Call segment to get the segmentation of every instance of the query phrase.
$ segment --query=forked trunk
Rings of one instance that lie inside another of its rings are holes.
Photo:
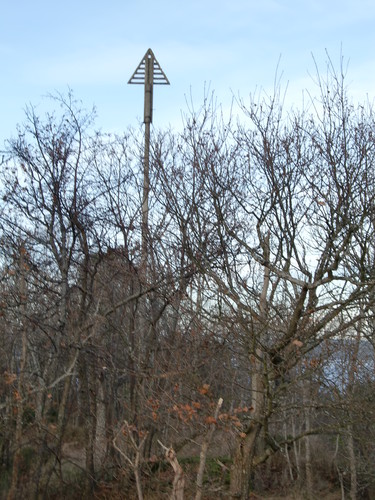
[[[252,472],[252,462],[254,457],[256,442],[261,428],[260,424],[252,424],[245,438],[243,438],[237,447],[230,473],[230,498],[235,499],[248,500],[250,492]]]
[[[231,498],[239,498],[242,500],[248,500],[251,486],[251,479],[253,471],[252,464],[256,449],[257,440],[264,421],[265,396],[264,359],[264,353],[262,349],[263,344],[262,339],[266,336],[267,328],[267,296],[270,283],[270,270],[265,266],[264,273],[263,284],[259,302],[259,323],[256,328],[252,333],[257,335],[257,341],[250,350],[249,355],[251,367],[251,397],[252,419],[248,427],[245,431],[245,437],[239,436],[237,447],[231,469],[230,480],[230,490]],[[269,248],[270,234],[268,233],[263,239],[261,236],[264,260],[268,263],[270,251]]]

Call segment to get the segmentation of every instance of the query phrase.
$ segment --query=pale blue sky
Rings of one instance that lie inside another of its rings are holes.
[[[180,124],[181,109],[186,109],[185,98],[191,91],[196,105],[201,102],[205,84],[215,91],[218,101],[228,107],[233,92],[245,97],[257,87],[271,88],[280,56],[279,68],[283,73],[283,83],[289,82],[289,100],[299,100],[303,88],[312,85],[309,74],[314,72],[312,52],[324,70],[325,48],[338,64],[341,50],[349,66],[348,77],[349,89],[357,101],[365,99],[367,93],[372,101],[375,94],[375,2],[371,0],[216,0],[192,0],[185,2],[166,0],[106,0],[68,0],[58,2],[42,0],[1,0],[0,25],[1,90],[0,95],[0,150],[4,140],[16,133],[16,124],[23,121],[25,104],[39,104],[43,95],[56,91],[65,92],[69,86],[87,108],[96,105],[98,114],[97,127],[105,131],[121,131],[143,119],[143,88],[126,83],[149,47],[153,49],[156,57],[171,82],[171,86],[156,87],[154,97],[154,125],[160,127]]]

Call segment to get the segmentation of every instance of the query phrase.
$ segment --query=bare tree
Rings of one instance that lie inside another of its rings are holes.
[[[342,73],[329,64],[326,80],[317,72],[319,95],[305,110],[285,112],[280,88],[276,88],[273,96],[253,95],[247,104],[240,100],[243,121],[224,120],[214,100],[208,97],[199,110],[185,116],[183,133],[152,131],[147,228],[142,222],[142,142],[132,129],[118,137],[92,131],[93,114],[84,112],[70,94],[53,100],[61,108],[41,119],[33,107],[27,109],[26,122],[9,143],[9,156],[1,164],[0,361],[3,377],[0,384],[1,456],[7,470],[13,459],[10,499],[21,495],[27,486],[33,496],[46,495],[69,482],[67,462],[84,476],[84,495],[91,497],[102,472],[111,474],[133,468],[139,497],[148,495],[143,471],[160,452],[157,442],[168,443],[177,482],[190,492],[189,477],[181,474],[179,454],[188,445],[201,455],[195,494],[202,497],[211,486],[202,482],[211,447],[231,454],[230,491],[232,498],[248,498],[251,490],[277,479],[266,465],[279,459],[283,484],[305,486],[304,496],[317,490],[316,457],[321,446],[327,451],[343,491],[350,488],[352,497],[371,486],[371,459],[374,449],[363,437],[373,407],[368,389],[374,382],[374,135],[374,116],[370,105],[355,107],[348,99]],[[126,451],[117,447],[124,420],[131,435]],[[22,462],[29,452],[36,460]],[[67,451],[75,445],[78,458]],[[132,486],[121,484],[121,494]]]
[[[45,453],[40,454],[40,465],[36,475],[47,484],[56,463],[60,462],[62,438],[67,420],[67,406],[78,359],[83,357],[82,347],[87,344],[90,334],[84,327],[90,300],[90,283],[92,272],[88,265],[90,253],[98,247],[93,221],[96,213],[95,202],[97,195],[92,189],[93,181],[90,172],[90,154],[84,133],[92,120],[92,115],[82,113],[70,93],[66,98],[58,95],[57,100],[62,109],[61,116],[47,115],[44,122],[37,116],[34,108],[28,107],[25,126],[19,129],[18,137],[9,142],[11,160],[1,167],[3,208],[2,223],[3,240],[9,248],[14,248],[18,239],[24,239],[28,254],[27,262],[28,272],[26,277],[27,295],[27,358],[22,361],[31,376],[27,382],[29,397],[24,391],[25,401],[33,405],[36,401],[36,429],[40,447],[53,450],[53,455],[49,457],[50,465],[41,472]],[[57,418],[53,429],[44,422],[49,408],[48,399],[53,399],[56,406]],[[39,478],[34,483],[37,492],[39,487]]]
[[[291,382],[294,367],[326,339],[333,338],[359,322],[365,312],[359,308],[360,301],[372,290],[375,281],[369,276],[359,278],[360,266],[353,274],[351,253],[358,245],[363,229],[371,230],[373,211],[373,191],[368,184],[369,152],[374,146],[369,131],[373,126],[372,109],[355,108],[348,102],[342,77],[331,68],[330,79],[326,82],[320,81],[321,98],[311,113],[284,115],[278,91],[271,99],[252,100],[243,110],[250,124],[236,129],[219,120],[217,111],[209,103],[187,121],[184,133],[173,154],[160,155],[159,164],[168,208],[184,238],[185,251],[200,273],[206,276],[208,287],[224,297],[227,318],[237,327],[236,341],[249,363],[249,400],[254,412],[238,442],[233,464],[231,489],[233,497],[248,498],[254,467],[281,448],[269,431],[271,423]]]

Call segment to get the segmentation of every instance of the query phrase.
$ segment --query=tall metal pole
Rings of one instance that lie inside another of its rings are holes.
[[[145,134],[144,157],[143,186],[142,214],[142,262],[146,262],[148,253],[148,224],[149,202],[149,186],[150,182],[149,177],[149,165],[150,143],[150,122],[145,122]]]
[[[154,55],[148,52],[146,55],[145,66],[144,106],[145,139],[144,150],[144,170],[142,211],[142,261],[143,263],[147,262],[148,250],[148,224],[149,202],[149,167],[150,145],[150,131],[152,119],[153,89],[153,77]]]
[[[144,153],[143,178],[142,220],[141,240],[142,261],[143,267],[146,268],[148,253],[148,225],[149,203],[149,192],[150,188],[149,171],[150,143],[150,130],[152,121],[153,101],[153,84],[169,84],[168,79],[161,68],[151,49],[149,49],[133,74],[128,83],[131,84],[144,84],[144,113],[145,135]]]

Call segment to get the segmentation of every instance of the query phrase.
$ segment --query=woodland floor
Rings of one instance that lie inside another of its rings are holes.
[[[96,484],[94,493],[88,497],[83,493],[85,482],[85,455],[83,447],[78,440],[65,444],[63,448],[63,460],[61,466],[63,481],[56,476],[51,482],[52,491],[48,494],[49,500],[125,500],[138,500],[134,476],[130,468],[110,468],[108,464],[104,464],[103,478]],[[276,461],[263,470],[258,471],[257,484],[253,486],[256,492],[250,495],[249,500],[304,500],[308,497],[302,491],[304,483],[288,485],[282,474],[282,463]],[[146,463],[142,469],[141,478],[144,500],[168,500],[171,496],[174,474],[170,464],[163,460]],[[216,457],[208,457],[206,465],[206,475],[204,481],[204,492],[201,500],[220,500],[229,498],[229,473],[230,459],[222,457],[219,461]],[[338,485],[331,476],[324,477],[324,470],[315,470],[316,482],[316,493],[313,500],[341,500],[342,496]],[[184,455],[179,460],[185,474],[185,500],[195,499],[196,488],[195,483],[197,470],[199,463],[199,455],[189,456]],[[27,500],[27,489],[23,496],[22,500]],[[6,498],[0,492],[0,499]]]

